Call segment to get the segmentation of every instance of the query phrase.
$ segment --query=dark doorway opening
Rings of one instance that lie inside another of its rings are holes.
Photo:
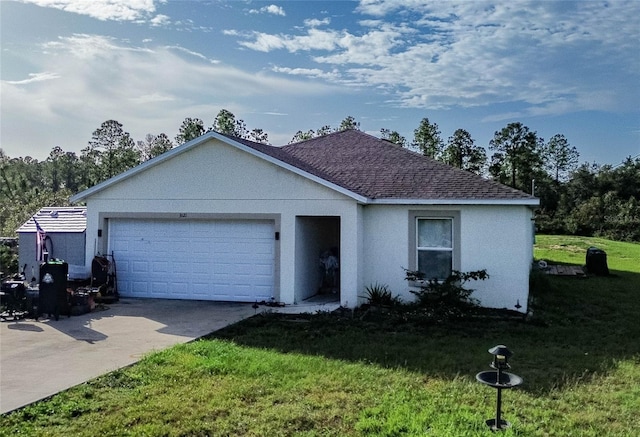
[[[297,216],[296,221],[296,243],[295,299],[297,303],[315,296],[322,296],[328,299],[340,300],[340,217],[332,216]]]

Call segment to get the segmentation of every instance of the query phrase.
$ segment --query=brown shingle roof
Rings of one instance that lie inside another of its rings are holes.
[[[235,138],[232,139],[277,159],[369,199],[439,200],[536,200],[531,195],[465,171],[457,169],[419,154],[402,147],[357,130],[347,130],[280,147],[269,146]]]

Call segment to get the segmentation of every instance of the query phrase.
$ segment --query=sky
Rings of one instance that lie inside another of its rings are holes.
[[[174,139],[184,118],[201,118],[208,128],[221,109],[228,109],[250,129],[263,128],[273,145],[287,145],[298,130],[306,131],[327,125],[336,128],[347,115],[356,118],[361,130],[379,136],[382,128],[398,132],[411,141],[423,117],[438,125],[445,142],[459,127],[468,131],[478,145],[487,148],[495,132],[513,122],[521,122],[545,140],[562,133],[580,153],[580,162],[617,165],[627,157],[640,157],[640,1],[437,1],[409,0],[309,1],[39,0],[0,0],[0,146],[8,157],[31,157],[43,161],[55,145],[79,154],[103,122],[114,118],[137,141],[162,132]]]

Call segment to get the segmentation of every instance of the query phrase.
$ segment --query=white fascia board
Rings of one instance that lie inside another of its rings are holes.
[[[389,205],[507,205],[530,206],[539,206],[539,199],[535,198],[533,199],[369,199],[368,204]]]
[[[297,174],[322,185],[347,196],[361,203],[368,203],[369,199],[360,195],[291,165],[229,138],[216,132],[212,131],[173,149],[165,153],[83,191],[71,197],[69,202],[74,203],[79,202],[117,183],[189,150],[194,147],[211,139],[216,139],[266,161]]]

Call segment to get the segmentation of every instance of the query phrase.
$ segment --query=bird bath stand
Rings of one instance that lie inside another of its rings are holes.
[[[509,373],[503,370],[511,369],[507,359],[513,354],[505,345],[498,345],[488,350],[494,357],[493,362],[489,365],[496,371],[485,371],[477,374],[476,378],[479,382],[497,389],[497,401],[495,418],[487,420],[486,423],[492,431],[499,431],[510,427],[510,423],[501,417],[502,389],[509,389],[522,384],[523,379],[515,374]]]

